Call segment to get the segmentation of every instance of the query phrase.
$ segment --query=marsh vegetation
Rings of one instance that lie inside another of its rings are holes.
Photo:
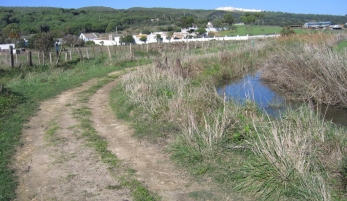
[[[158,58],[156,63],[147,68],[141,68],[123,77],[122,84],[114,92],[118,97],[116,103],[123,105],[117,109],[121,116],[133,121],[140,137],[154,140],[167,139],[168,149],[175,161],[201,180],[212,180],[218,187],[219,192],[227,197],[237,197],[237,192],[263,200],[334,200],[345,199],[346,187],[345,171],[346,137],[346,129],[320,118],[308,103],[318,102],[345,107],[346,89],[346,55],[344,51],[335,51],[333,47],[346,38],[339,35],[316,34],[290,37],[258,43],[256,46],[244,45],[231,50],[223,49],[215,53],[199,55],[189,55],[176,52]],[[251,99],[244,104],[240,104],[235,101],[226,101],[224,97],[217,94],[215,86],[221,81],[244,75],[255,70],[261,70],[263,79],[276,85],[278,90],[283,91],[287,98],[302,100],[302,106],[294,110],[289,110],[283,113],[280,118],[272,118],[262,111]]]

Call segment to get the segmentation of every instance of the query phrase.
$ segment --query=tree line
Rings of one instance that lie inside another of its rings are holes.
[[[330,21],[334,24],[344,24],[347,20],[347,16],[320,15],[306,14],[297,14],[278,12],[245,13],[241,12],[230,12],[218,10],[184,9],[158,8],[143,8],[117,9],[106,7],[87,7],[76,9],[71,9],[48,7],[0,7],[0,43],[7,43],[22,36],[26,36],[43,32],[52,34],[56,37],[62,37],[68,34],[73,35],[78,35],[82,32],[88,33],[91,32],[103,33],[114,32],[130,32],[139,31],[143,32],[164,31],[178,31],[182,28],[186,28],[192,26],[205,27],[208,22],[212,22],[217,27],[224,27],[234,23],[243,22],[246,24],[280,26],[297,25],[301,25],[308,21]]]

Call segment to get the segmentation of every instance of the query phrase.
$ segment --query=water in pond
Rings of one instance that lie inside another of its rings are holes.
[[[258,105],[260,109],[262,109],[271,116],[276,117],[283,112],[289,107],[295,107],[296,103],[290,103],[286,102],[284,98],[279,94],[275,92],[268,87],[260,79],[260,75],[261,74],[257,73],[253,75],[249,75],[244,77],[233,81],[229,84],[217,87],[217,92],[221,95],[225,95],[228,99],[231,98],[241,103],[245,103],[246,99],[255,101]],[[314,109],[319,111],[321,116],[328,120],[340,125],[347,126],[347,110],[339,108],[331,107],[321,105]]]

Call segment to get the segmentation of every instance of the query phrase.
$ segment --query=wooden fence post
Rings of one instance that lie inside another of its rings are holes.
[[[42,53],[43,57],[42,55],[43,61],[43,65],[45,65],[45,55],[43,51]]]
[[[50,64],[52,64],[52,56],[51,52],[49,52]]]
[[[115,57],[117,54],[117,48],[116,50],[117,46],[115,44],[113,47],[115,53]]]
[[[32,59],[32,53],[30,50],[27,55],[28,64],[29,66],[33,66]]]
[[[92,47],[93,51],[93,57],[95,60],[95,47],[94,46]]]
[[[80,48],[78,48],[79,56],[80,54],[80,59],[83,60],[83,56]]]
[[[66,51],[65,53],[65,62],[66,62],[68,57],[68,53]]]
[[[72,59],[72,55],[71,50],[69,50],[70,62]]]
[[[100,46],[101,56],[102,57],[103,57],[103,53],[102,46]]]
[[[11,63],[11,67],[14,67],[14,63],[13,50],[13,46],[10,46],[10,51]]]
[[[38,52],[38,63],[41,64],[40,57],[40,52]]]
[[[111,58],[111,54],[109,46],[107,46],[108,51],[109,55],[109,58]]]
[[[88,60],[89,58],[88,48],[84,49],[86,50],[86,53]]]
[[[56,66],[57,66],[60,59],[61,51],[60,49],[60,51],[56,51],[57,53],[57,59],[55,65]]]

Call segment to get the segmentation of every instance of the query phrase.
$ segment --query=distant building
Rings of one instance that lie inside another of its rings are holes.
[[[14,49],[15,48],[15,44],[0,44],[0,51],[6,52],[4,51],[10,51],[10,47],[11,45]]]
[[[332,28],[334,30],[341,30],[342,28],[342,26],[338,25],[333,25]]]
[[[331,26],[331,22],[330,21],[327,21],[323,22],[308,22],[303,25],[304,28],[322,28]]]
[[[98,36],[94,33],[81,33],[79,37],[81,39],[86,42],[87,41],[91,41],[98,38]]]

